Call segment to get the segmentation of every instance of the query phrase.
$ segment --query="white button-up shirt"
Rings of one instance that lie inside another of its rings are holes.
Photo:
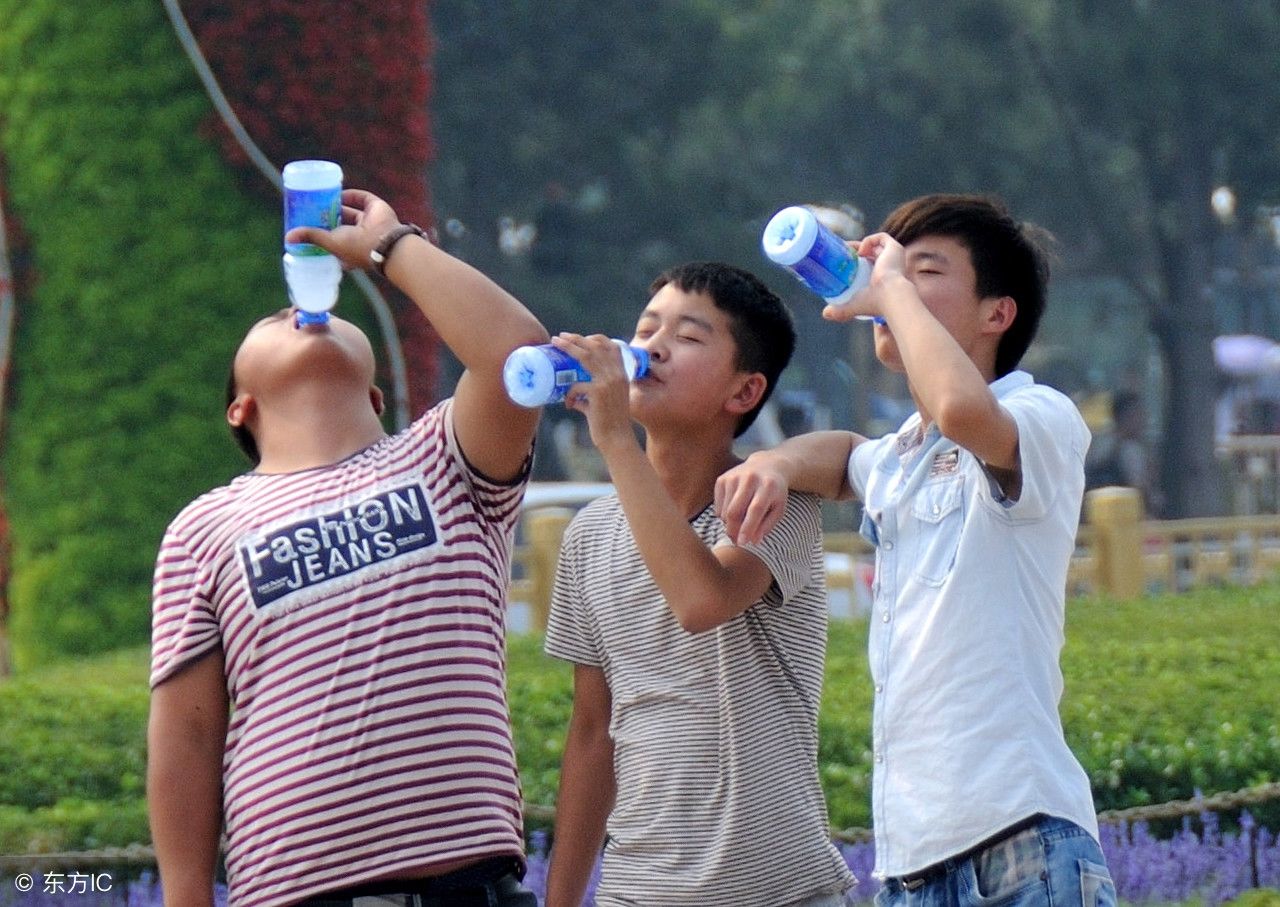
[[[1075,405],[1060,392],[1035,384],[1028,373],[1016,371],[994,382],[990,388],[1017,423],[1022,486],[1017,501],[1008,501],[977,459],[931,427],[922,432],[918,413],[907,420],[898,433],[858,445],[849,462],[850,483],[864,502],[863,534],[877,546],[873,615],[869,637],[870,668],[874,687],[872,804],[878,877],[905,875],[964,851],[1011,824],[1039,812],[1073,821],[1098,837],[1089,779],[1065,743],[1058,710],[1063,684],[1058,658],[1063,644],[1066,572],[1075,541],[1083,491],[1083,461],[1091,437]]]

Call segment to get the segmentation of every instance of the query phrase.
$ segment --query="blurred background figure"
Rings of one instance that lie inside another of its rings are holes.
[[[1147,438],[1147,411],[1140,393],[1130,390],[1120,390],[1112,397],[1110,426],[1093,439],[1086,462],[1086,483],[1088,488],[1111,486],[1123,486],[1135,488],[1141,492],[1147,515],[1158,518],[1163,512],[1163,499],[1158,480],[1159,471],[1155,464]]]

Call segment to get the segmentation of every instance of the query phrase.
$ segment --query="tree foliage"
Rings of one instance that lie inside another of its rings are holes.
[[[1096,297],[1104,307],[1137,313],[1151,334],[1161,365],[1166,474],[1175,515],[1212,512],[1220,506],[1212,437],[1213,369],[1209,342],[1218,328],[1205,295],[1213,263],[1208,198],[1218,181],[1235,185],[1243,211],[1280,201],[1280,96],[1270,89],[1280,75],[1280,8],[1271,0],[1177,3],[1167,0],[959,0],[946,4],[821,0],[799,6],[770,0],[679,3],[604,12],[580,0],[506,4],[495,22],[475,0],[437,3],[435,16],[440,42],[436,124],[443,155],[434,178],[440,210],[471,228],[454,247],[519,289],[553,327],[626,330],[652,272],[683,257],[718,257],[754,268],[780,288],[790,286],[761,263],[758,230],[773,209],[795,201],[851,202],[866,210],[871,228],[900,200],[928,191],[981,191],[1002,195],[1018,215],[1045,225],[1063,241],[1054,307],[1080,307]],[[797,366],[787,377],[817,384],[832,360],[847,358],[847,339],[814,320],[813,302],[791,289],[802,331]],[[494,225],[503,215],[542,226],[527,255],[501,255]],[[1133,371],[1147,371],[1140,338],[1128,339]],[[1081,372],[1093,370],[1088,343],[1072,337]],[[548,208],[574,215],[546,219]],[[1100,332],[1116,320],[1096,318]]]

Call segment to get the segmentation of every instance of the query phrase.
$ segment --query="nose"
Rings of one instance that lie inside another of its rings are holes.
[[[636,339],[631,343],[638,348],[643,349],[647,352],[651,361],[656,362],[662,362],[665,358],[665,345],[658,339],[660,334],[654,334],[642,340]]]

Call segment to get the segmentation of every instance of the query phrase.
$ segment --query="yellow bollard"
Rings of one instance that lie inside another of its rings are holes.
[[[574,514],[573,510],[566,508],[540,508],[525,515],[525,531],[529,554],[527,566],[531,583],[531,593],[532,629],[539,633],[545,632],[549,614],[552,591],[562,537]]]
[[[1088,492],[1085,497],[1087,518],[1094,531],[1096,572],[1101,592],[1114,598],[1124,600],[1138,598],[1143,594],[1145,583],[1141,524],[1143,509],[1141,494],[1136,489],[1124,487],[1103,487]]]

